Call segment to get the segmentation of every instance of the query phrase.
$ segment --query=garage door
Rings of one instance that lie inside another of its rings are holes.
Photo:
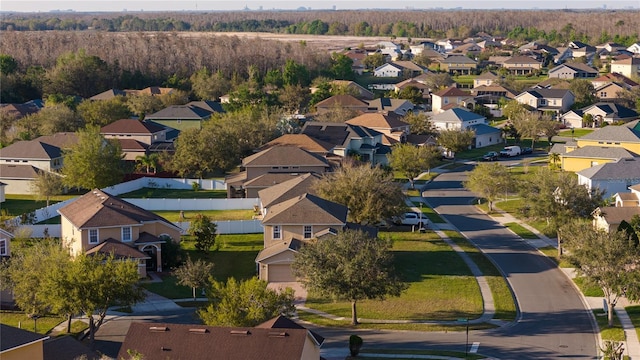
[[[269,265],[268,270],[268,282],[292,282],[296,281],[296,280],[291,271],[291,267],[288,265]]]

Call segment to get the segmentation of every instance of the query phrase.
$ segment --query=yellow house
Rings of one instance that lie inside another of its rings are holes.
[[[114,255],[119,258],[137,261],[140,276],[145,277],[147,271],[162,271],[161,244],[165,242],[167,238],[179,243],[181,229],[174,224],[157,215],[98,189],[97,188],[59,209],[58,212],[61,216],[61,238],[63,242],[70,250],[72,255],[82,252],[89,254],[97,252]]]
[[[0,358],[4,360],[22,360],[26,359],[33,360],[42,360],[44,356],[43,342],[49,338],[49,336],[39,334],[2,324],[0,324],[0,333],[2,337],[0,343]]]
[[[631,123],[621,126],[609,126],[599,129],[576,140],[575,146],[566,146],[564,152],[560,154],[562,170],[571,171],[577,172],[598,165],[615,161],[621,159],[637,157],[640,152],[640,129],[636,130],[637,123]]]

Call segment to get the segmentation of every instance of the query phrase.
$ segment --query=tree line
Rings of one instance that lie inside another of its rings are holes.
[[[263,32],[329,35],[420,37],[466,37],[479,32],[487,32],[494,35],[517,37],[526,36],[523,40],[535,40],[547,37],[562,41],[596,39],[605,34],[620,34],[618,41],[637,39],[640,26],[638,11],[594,10],[579,11],[567,10],[387,10],[303,11],[184,12],[123,14],[67,13],[43,14],[7,14],[0,23],[0,31],[84,30],[117,31],[121,32],[134,31],[206,31]],[[513,28],[526,30],[513,32]],[[572,30],[566,32],[568,24]]]

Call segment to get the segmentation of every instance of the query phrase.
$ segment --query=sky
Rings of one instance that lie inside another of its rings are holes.
[[[58,10],[72,10],[80,12],[100,11],[183,11],[241,10],[246,7],[251,10],[270,10],[274,9],[291,10],[303,7],[314,10],[331,9],[334,5],[336,10],[357,9],[415,9],[452,8],[461,7],[467,9],[561,9],[568,8],[575,9],[596,8],[619,9],[640,8],[640,0],[541,0],[524,2],[511,0],[432,0],[412,1],[398,0],[392,1],[384,0],[298,0],[294,1],[288,0],[248,0],[232,1],[226,0],[220,1],[192,0],[172,1],[164,0],[153,1],[145,0],[117,1],[99,0],[0,0],[0,11],[36,12],[46,12]]]

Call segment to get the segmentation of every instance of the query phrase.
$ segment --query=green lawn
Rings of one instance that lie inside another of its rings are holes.
[[[587,284],[584,278],[581,277],[577,277],[573,279],[573,280],[583,294],[588,297],[602,297],[605,295],[600,287],[591,285],[592,284]]]
[[[505,279],[499,271],[487,257],[474,246],[467,241],[462,235],[455,231],[444,231],[446,235],[465,251],[482,272],[489,283],[494,301],[495,311],[494,318],[506,321],[514,321],[516,317],[517,312],[513,296]]]
[[[535,234],[521,225],[517,223],[513,222],[509,223],[504,224],[504,225],[519,236],[524,239],[539,239],[539,237]]]
[[[450,320],[454,320],[461,317],[476,318],[482,314],[482,300],[478,285],[467,266],[457,254],[433,232],[421,233],[386,233],[392,240],[396,267],[409,288],[400,297],[388,299],[384,301],[363,301],[358,303],[358,317],[376,319]],[[347,318],[351,316],[350,302],[334,301],[310,293],[306,305],[309,307]]]
[[[171,198],[194,199],[224,198],[226,198],[227,194],[226,190],[204,190],[194,191],[190,189],[153,188],[143,188],[131,192],[118,195],[121,198]]]
[[[212,221],[237,220],[251,220],[254,215],[254,210],[210,210],[202,211],[194,210],[192,211],[184,211],[184,219],[180,219],[180,211],[153,211],[154,213],[159,215],[172,222],[189,221],[199,214],[205,215],[210,217]]]
[[[7,311],[0,311],[0,323],[18,328],[20,323],[22,329],[30,331],[34,331],[34,321],[21,312]],[[36,332],[40,334],[48,334],[51,330],[66,318],[54,315],[50,315],[37,319],[36,325]]]
[[[624,331],[614,311],[613,318],[614,322],[613,327],[608,327],[608,321],[607,317],[602,309],[596,309],[598,310],[593,310],[598,326],[600,330],[600,334],[603,340],[624,341],[625,339]]]
[[[213,262],[214,264],[213,274],[215,279],[219,281],[224,281],[230,277],[238,279],[247,279],[256,275],[255,258],[257,254],[263,247],[263,234],[230,234],[228,235],[219,235],[216,240],[219,250],[211,252],[208,255],[195,250],[194,243],[189,237],[183,237],[181,244],[181,248],[185,251],[186,256],[190,256],[193,260],[202,259]],[[163,279],[163,283],[153,283],[143,284],[150,291],[169,298],[188,298],[192,296],[191,289],[185,286],[176,285],[176,279],[168,273],[164,273]]]
[[[46,200],[39,201],[35,195],[23,195],[7,194],[4,201],[0,206],[2,216],[13,217],[28,213],[38,209],[46,207]],[[49,205],[72,198],[77,197],[77,195],[63,195],[52,197]]]
[[[594,129],[579,128],[577,129],[573,129],[573,135],[571,129],[564,130],[559,132],[558,136],[568,137],[572,137],[570,136],[577,137],[581,137],[588,134],[593,133]]]
[[[567,262],[565,257],[564,257],[560,259],[558,257],[558,249],[552,246],[548,246],[546,247],[538,248],[539,252],[540,251],[556,263],[559,267],[564,268],[570,268],[574,266]]]

